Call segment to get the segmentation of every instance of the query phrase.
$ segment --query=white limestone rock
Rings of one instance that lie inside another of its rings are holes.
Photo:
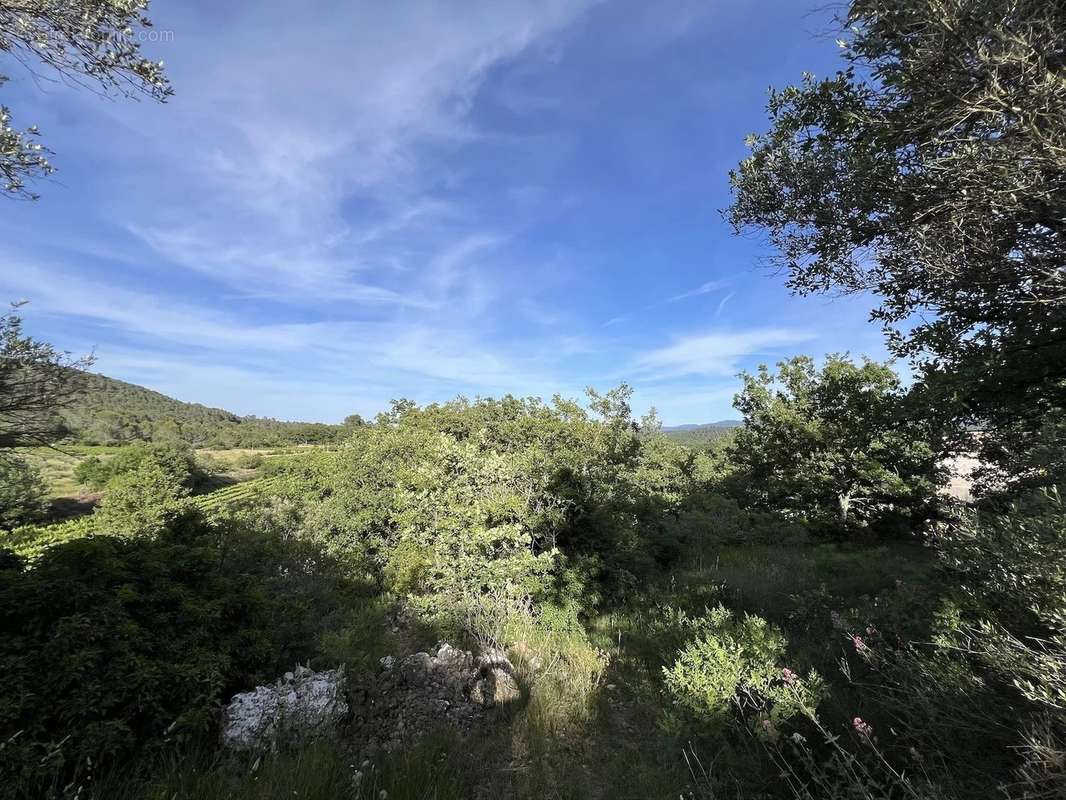
[[[222,741],[225,746],[239,750],[274,750],[280,741],[303,740],[332,735],[349,710],[345,696],[346,682],[343,669],[315,672],[305,667],[297,667],[294,672],[289,672],[274,685],[257,687],[253,691],[234,695],[223,714]]]

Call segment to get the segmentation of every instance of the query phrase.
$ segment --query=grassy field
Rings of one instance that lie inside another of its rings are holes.
[[[49,487],[49,496],[54,499],[63,498],[77,498],[88,494],[84,487],[80,486],[74,477],[74,470],[80,461],[90,456],[97,456],[104,461],[122,450],[122,446],[105,446],[63,445],[55,448],[41,447],[24,449],[20,452],[35,466],[41,470]]]

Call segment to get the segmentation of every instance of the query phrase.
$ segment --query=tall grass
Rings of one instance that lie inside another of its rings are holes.
[[[469,790],[478,777],[473,765],[455,736],[440,735],[424,741],[409,751],[384,757],[375,762],[358,763],[337,743],[320,741],[295,751],[270,754],[258,758],[213,756],[201,753],[167,763],[155,779],[144,783],[134,783],[120,775],[97,784],[91,796],[97,800],[313,800],[425,800],[458,800],[469,797]]]

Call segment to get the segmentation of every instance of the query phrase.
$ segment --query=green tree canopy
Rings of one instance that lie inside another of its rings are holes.
[[[898,375],[888,366],[867,359],[857,365],[843,356],[829,356],[820,372],[809,357],[799,357],[780,363],[775,376],[763,365],[757,375],[743,374],[744,387],[734,403],[744,416],[744,427],[739,430],[730,451],[755,502],[767,506],[795,511],[815,518],[834,515],[841,524],[882,522],[892,513],[914,514],[926,510],[941,478],[934,449],[927,443],[927,431],[906,420],[901,412],[904,396]]]
[[[852,0],[839,43],[848,68],[825,80],[806,75],[800,85],[770,93],[770,132],[750,137],[751,155],[731,175],[736,200],[727,213],[737,230],[766,231],[795,292],[873,292],[882,299],[873,316],[886,326],[894,353],[917,363],[925,409],[945,412],[966,428],[985,427],[986,455],[1010,465],[1045,432],[1048,416],[1062,417],[1066,399],[1066,113],[1066,5],[1036,0]]]
[[[12,457],[11,447],[49,445],[65,433],[66,427],[58,412],[76,399],[81,387],[81,371],[93,363],[91,358],[75,359],[45,343],[24,335],[16,306],[0,317],[0,459]]]
[[[108,484],[105,500],[96,511],[100,528],[110,534],[131,537],[151,537],[172,526],[180,519],[193,514],[193,509],[187,500],[188,492],[179,478],[169,472],[164,464],[149,456],[141,461],[133,470],[115,476]]]

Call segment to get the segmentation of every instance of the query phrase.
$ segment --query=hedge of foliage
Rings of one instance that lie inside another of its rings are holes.
[[[557,398],[550,404],[531,399],[461,401],[423,408],[401,403],[371,426],[360,427],[344,446],[298,468],[290,482],[291,492],[306,508],[301,530],[329,552],[367,572],[384,588],[434,604],[453,595],[509,586],[518,595],[564,603],[577,599],[590,608],[605,597],[619,597],[653,572],[673,563],[695,538],[716,533],[702,525],[723,509],[708,490],[721,474],[721,464],[708,453],[689,450],[657,434],[652,420],[643,426],[630,416],[627,389],[591,397],[590,408]]]
[[[42,555],[31,568],[8,551],[0,568],[0,663],[6,685],[0,704],[0,782],[19,796],[37,797],[88,781],[95,771],[110,769],[152,749],[211,733],[220,702],[231,693],[267,680],[316,654],[318,635],[349,592],[351,584],[314,546],[285,539],[261,519],[208,523],[195,512],[172,520],[154,535],[130,538],[102,536],[59,544]]]

